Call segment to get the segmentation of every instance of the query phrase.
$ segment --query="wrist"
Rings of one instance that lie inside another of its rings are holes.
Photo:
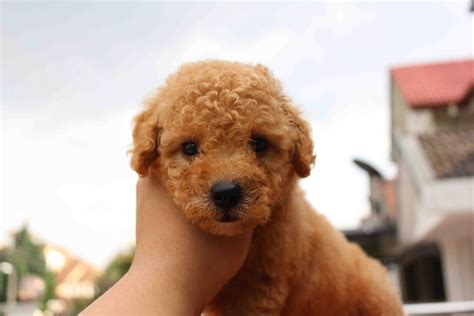
[[[82,312],[80,316],[111,315],[165,315],[188,316],[200,315],[201,311],[204,307],[197,307],[189,299],[190,296],[182,288],[171,282],[170,278],[164,277],[162,272],[144,269],[144,267],[133,263],[130,269],[117,283]]]
[[[183,316],[200,315],[205,306],[200,302],[196,301],[196,294],[192,292],[193,287],[186,283],[186,279],[182,273],[178,273],[176,265],[170,260],[162,260],[149,262],[146,260],[135,260],[127,274],[128,282],[135,284],[131,287],[135,289],[134,295],[138,295],[143,296],[146,301],[153,306],[154,314]]]

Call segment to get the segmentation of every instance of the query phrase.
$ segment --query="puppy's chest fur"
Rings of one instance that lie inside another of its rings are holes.
[[[235,276],[219,294],[214,302],[214,307],[218,307],[218,315],[262,315],[299,314],[305,314],[312,307],[307,305],[312,301],[310,292],[314,292],[316,285],[321,283],[315,249],[320,247],[315,230],[318,225],[318,216],[305,201],[301,192],[295,189],[293,193],[282,206],[273,210],[271,220],[265,226],[257,228],[254,233],[251,247],[246,261],[240,272]]]
[[[241,270],[222,290],[206,310],[211,315],[316,315],[332,316],[381,315],[395,316],[402,315],[399,300],[389,281],[385,271],[379,263],[367,257],[357,246],[350,243],[338,232],[330,224],[325,218],[317,214],[308,204],[299,190],[295,188],[283,205],[272,213],[271,221],[262,227],[258,227],[254,233],[251,247],[246,261]]]

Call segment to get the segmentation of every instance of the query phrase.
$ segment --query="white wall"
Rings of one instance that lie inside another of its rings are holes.
[[[452,301],[467,300],[474,300],[474,232],[469,235],[454,238],[447,235],[440,241],[444,278],[445,285],[448,300]]]

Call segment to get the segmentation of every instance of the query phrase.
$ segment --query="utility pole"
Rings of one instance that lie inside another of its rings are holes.
[[[10,263],[6,262],[0,262],[0,272],[5,274],[6,276],[7,274],[7,284],[6,303],[12,305],[16,303],[17,291],[17,278],[15,268]]]

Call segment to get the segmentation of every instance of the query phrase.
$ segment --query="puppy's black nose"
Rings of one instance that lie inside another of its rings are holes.
[[[218,182],[212,186],[211,191],[211,197],[213,202],[216,206],[224,211],[229,210],[238,205],[242,197],[242,187],[238,184],[230,182]]]

